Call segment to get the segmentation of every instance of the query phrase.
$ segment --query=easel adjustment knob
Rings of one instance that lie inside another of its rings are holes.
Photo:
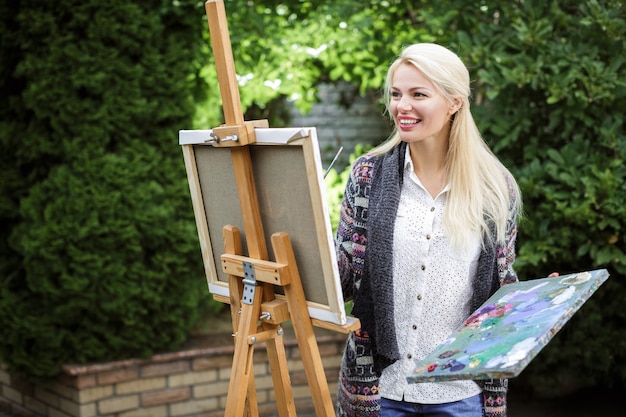
[[[235,135],[230,135],[223,138],[218,137],[212,130],[209,135],[209,139],[208,139],[204,142],[206,143],[213,146],[218,145],[224,142],[236,142],[238,141],[238,137],[235,133]]]

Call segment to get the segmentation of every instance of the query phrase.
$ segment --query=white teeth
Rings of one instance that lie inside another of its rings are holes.
[[[417,124],[418,122],[418,120],[412,119],[401,119],[400,122],[400,124],[407,125]]]

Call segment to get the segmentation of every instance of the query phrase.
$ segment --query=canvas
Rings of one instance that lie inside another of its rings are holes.
[[[530,362],[609,276],[608,272],[603,269],[557,277],[532,280],[504,286],[500,289],[467,319],[460,330],[455,333],[421,361],[417,361],[413,373],[406,378],[411,383],[472,379],[472,380],[517,377]]]
[[[310,317],[326,322],[343,325],[352,320],[346,316],[341,289],[323,177],[323,172],[315,128],[255,128],[256,143],[249,144],[264,234],[267,243],[274,232],[285,232],[289,234],[295,255],[309,311]],[[245,250],[246,238],[235,177],[229,148],[208,145],[207,140],[211,134],[211,130],[184,130],[179,132],[179,144],[182,146],[207,279],[210,292],[225,299],[229,298],[228,275],[222,270],[220,258],[224,251],[222,231],[225,225],[235,226],[241,230]],[[273,259],[272,247],[268,245],[269,260]],[[279,287],[276,294],[281,295]]]

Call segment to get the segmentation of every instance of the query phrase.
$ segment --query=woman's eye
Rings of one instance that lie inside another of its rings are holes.
[[[391,95],[392,98],[397,98],[401,96],[400,93],[396,92],[392,92]]]

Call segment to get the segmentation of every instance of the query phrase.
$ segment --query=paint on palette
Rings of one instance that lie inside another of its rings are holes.
[[[545,278],[511,284],[501,288],[466,320],[461,328],[421,361],[417,361],[414,370],[407,378],[410,383],[470,379],[512,378],[518,375],[588,299],[609,277],[607,270],[603,269],[552,278]]]

